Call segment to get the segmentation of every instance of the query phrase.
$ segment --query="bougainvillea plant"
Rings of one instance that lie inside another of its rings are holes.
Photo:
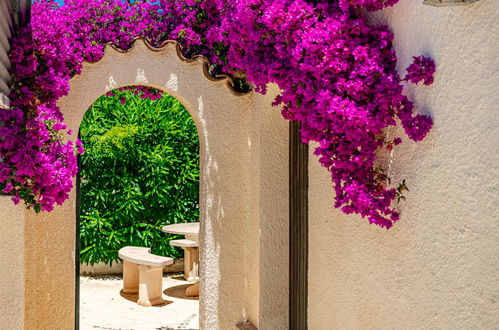
[[[198,54],[208,57],[212,63],[211,73],[225,72],[247,79],[257,92],[264,93],[267,83],[276,83],[282,91],[273,104],[281,105],[284,118],[301,122],[301,135],[304,142],[317,141],[316,153],[321,164],[329,170],[336,195],[335,206],[347,214],[356,213],[382,227],[389,228],[400,218],[392,203],[397,197],[397,189],[389,187],[384,169],[376,163],[378,150],[399,144],[400,140],[386,141],[384,130],[400,122],[409,138],[417,142],[425,137],[432,125],[431,117],[414,113],[414,105],[403,93],[403,81],[431,83],[435,65],[431,59],[418,57],[405,78],[401,78],[396,69],[396,56],[392,45],[393,35],[387,26],[368,24],[365,13],[393,5],[399,0],[184,0],[133,1],[111,0],[70,0],[60,7],[52,1],[44,0],[33,3],[31,25],[19,31],[12,43],[11,58],[13,75],[12,110],[0,112],[0,147],[0,187],[6,193],[13,194],[15,203],[23,199],[29,208],[50,211],[55,203],[61,204],[68,196],[77,167],[74,147],[82,149],[80,143],[67,142],[64,120],[57,106],[57,100],[68,93],[70,78],[81,73],[83,60],[96,61],[102,57],[105,43],[111,42],[124,49],[129,48],[136,37],[145,37],[156,47],[169,38],[181,42],[186,57]]]

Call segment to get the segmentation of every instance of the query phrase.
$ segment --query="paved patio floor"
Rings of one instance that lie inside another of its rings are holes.
[[[182,279],[179,275],[169,276],[164,275],[163,280],[163,297],[166,301],[164,305],[149,307],[140,306],[136,304],[137,295],[129,295],[121,293],[122,285],[122,278],[117,276],[80,277],[80,329],[84,330],[91,329],[122,330],[143,330],[158,329],[162,330],[185,329],[199,329],[199,300],[185,297],[184,290],[190,284]]]

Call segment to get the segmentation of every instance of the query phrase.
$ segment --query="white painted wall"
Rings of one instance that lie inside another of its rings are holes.
[[[371,16],[373,21],[387,23],[395,33],[395,47],[399,60],[399,70],[403,75],[413,56],[424,54],[435,59],[437,66],[436,82],[430,87],[409,87],[406,91],[416,103],[420,112],[430,114],[434,120],[434,127],[424,142],[411,143],[399,129],[396,134],[403,137],[405,143],[394,150],[394,182],[406,179],[410,190],[406,195],[407,201],[401,204],[402,218],[389,232],[355,216],[347,216],[332,207],[333,199],[328,172],[319,166],[315,156],[310,155],[310,212],[309,328],[313,330],[348,329],[494,329],[499,322],[498,308],[499,288],[497,261],[499,236],[498,180],[499,174],[499,95],[497,87],[499,83],[499,0],[482,0],[470,6],[437,8],[422,5],[420,0],[402,0],[393,8]]]

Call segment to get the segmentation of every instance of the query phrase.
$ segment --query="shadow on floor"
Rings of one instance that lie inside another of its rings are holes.
[[[163,294],[170,297],[182,299],[194,300],[198,300],[199,297],[186,297],[185,292],[186,288],[193,285],[193,283],[188,283],[190,284],[186,284],[174,286],[170,287],[163,291]]]
[[[181,281],[185,282],[186,281],[183,276],[183,273],[179,273],[181,274],[167,274],[169,275],[168,277],[173,280]]]
[[[123,290],[120,290],[120,296],[132,302],[136,303],[138,299],[138,293],[124,293]],[[172,301],[164,300],[163,299],[163,303],[158,305],[150,306],[153,307],[163,307],[172,303],[173,303]]]

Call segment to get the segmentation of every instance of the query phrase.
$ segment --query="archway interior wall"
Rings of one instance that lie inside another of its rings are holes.
[[[252,122],[252,176],[257,182],[252,184],[252,211],[253,223],[258,223],[260,234],[258,240],[259,248],[252,251],[249,260],[253,260],[254,267],[259,267],[258,276],[258,285],[259,295],[248,295],[258,301],[251,302],[250,306],[257,306],[259,316],[259,328],[264,329],[288,329],[289,278],[289,123],[280,116],[280,110],[269,106],[280,91],[275,84],[269,84],[266,95],[254,94]]]
[[[200,139],[200,167],[201,277],[200,322],[204,329],[230,329],[238,322],[248,319],[256,325],[268,319],[276,319],[280,322],[287,322],[287,297],[281,293],[287,286],[287,233],[287,124],[283,119],[277,129],[268,126],[280,117],[279,111],[270,107],[270,97],[251,93],[241,96],[235,95],[228,89],[226,80],[211,81],[204,76],[202,60],[187,62],[178,57],[175,44],[169,44],[160,50],[152,51],[143,41],[137,41],[132,50],[123,53],[107,47],[104,58],[96,63],[84,63],[83,74],[72,79],[70,94],[58,101],[69,129],[77,132],[86,110],[100,96],[109,90],[129,85],[146,85],[161,89],[178,99],[188,110],[196,123]],[[27,223],[25,245],[26,301],[34,301],[25,307],[25,326],[33,328],[49,328],[54,324],[72,324],[74,317],[74,302],[75,190],[73,189],[70,199],[50,213],[36,214],[26,210]],[[260,225],[264,220],[281,222],[281,234],[276,235],[274,247],[285,248],[278,253],[261,252],[263,238],[270,238]],[[281,301],[271,300],[284,309],[265,317],[260,307],[262,288],[269,297],[281,295]],[[279,267],[279,273],[261,279],[260,270],[275,263],[261,258],[280,258],[273,267]],[[269,166],[282,166],[275,174],[286,171],[279,179],[285,182],[273,187],[278,180],[261,174],[269,170]],[[279,141],[267,151],[263,151],[262,145],[271,142],[271,138]],[[261,208],[270,201],[273,205],[270,212]],[[284,148],[282,152],[271,154],[278,148]],[[274,295],[270,285],[276,284]],[[261,163],[265,153],[267,163]]]

